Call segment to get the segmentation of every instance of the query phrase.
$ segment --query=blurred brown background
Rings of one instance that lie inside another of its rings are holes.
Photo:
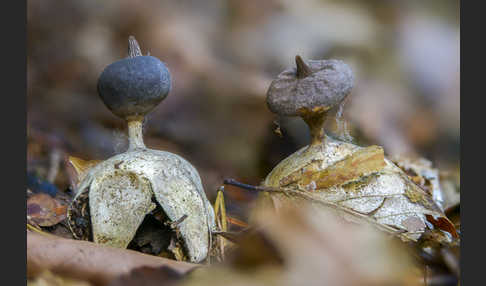
[[[431,159],[440,169],[456,169],[459,163],[460,114],[459,67],[459,1],[447,0],[423,1],[317,1],[271,0],[221,1],[179,0],[175,1],[133,0],[46,1],[28,0],[28,170],[37,172],[40,177],[47,177],[53,153],[70,154],[86,159],[102,159],[124,150],[127,146],[124,122],[109,112],[98,97],[96,90],[97,78],[106,65],[127,56],[128,35],[136,36],[144,54],[148,52],[164,61],[171,71],[173,88],[169,95],[149,117],[145,127],[146,146],[166,150],[183,156],[197,167],[211,201],[217,188],[226,176],[257,185],[279,161],[309,142],[308,129],[300,118],[280,118],[283,139],[274,134],[276,117],[266,108],[265,94],[271,80],[285,68],[293,65],[294,56],[299,53],[306,59],[340,59],[351,65],[355,73],[355,86],[343,111],[347,126],[357,144],[382,144],[388,154],[416,153]],[[250,201],[251,195],[230,188],[226,194],[234,201]],[[65,172],[60,172],[53,183],[61,189],[67,188],[69,180]],[[328,134],[339,133],[335,120],[328,119]]]

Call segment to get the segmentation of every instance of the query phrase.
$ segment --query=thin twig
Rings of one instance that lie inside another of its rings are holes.
[[[362,219],[366,221],[380,229],[398,235],[402,235],[394,229],[389,226],[378,223],[377,221],[363,214],[336,204],[334,203],[322,201],[323,200],[313,197],[312,195],[302,191],[293,189],[285,188],[277,188],[261,186],[255,186],[242,183],[237,181],[233,179],[225,179],[223,184],[232,185],[244,189],[253,191],[275,193],[292,194],[311,201],[312,202],[321,204],[333,208]],[[402,236],[405,238],[409,240],[406,236]]]
[[[175,221],[171,222],[168,223],[171,228],[173,229],[177,229],[178,227],[188,216],[189,215],[185,214],[184,215]]]

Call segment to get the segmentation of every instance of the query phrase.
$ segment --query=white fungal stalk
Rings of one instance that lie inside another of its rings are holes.
[[[129,149],[129,150],[133,150],[139,148],[146,148],[146,147],[143,140],[143,117],[137,117],[133,119],[130,119],[127,123],[128,127]]]

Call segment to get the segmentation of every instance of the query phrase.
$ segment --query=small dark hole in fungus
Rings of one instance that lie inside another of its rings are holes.
[[[172,259],[177,259],[169,249],[172,240],[176,242],[181,246],[184,257],[188,257],[187,247],[181,236],[177,234],[177,230],[172,228],[168,222],[171,222],[155,198],[152,198],[152,202],[156,204],[156,208],[150,213],[145,216],[143,221],[137,230],[135,235],[129,244],[127,248],[133,250],[148,254],[166,257]],[[74,230],[78,239],[93,241],[93,234],[89,208],[88,192],[84,192],[75,203],[77,206],[72,209],[72,217],[70,223]]]
[[[152,197],[152,202],[156,203],[156,208],[150,213],[145,216],[134,237],[127,248],[148,254],[166,257],[173,259],[177,259],[169,249],[172,240],[177,241],[182,247],[185,256],[187,257],[187,251],[183,240],[177,236],[176,229],[172,229],[168,223],[169,219],[158,202]]]
[[[86,189],[80,192],[82,192],[77,199],[78,200],[73,201],[73,205],[71,209],[71,213],[67,220],[68,223],[72,229],[75,238],[83,240],[93,241],[92,230],[89,207],[89,199],[88,195],[89,193]]]

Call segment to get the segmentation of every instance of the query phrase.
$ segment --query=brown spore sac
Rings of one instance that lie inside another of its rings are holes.
[[[354,78],[351,68],[346,64],[339,60],[309,60],[304,62],[300,56],[296,56],[296,67],[292,67],[285,70],[272,82],[267,92],[267,104],[270,110],[275,113],[284,116],[300,116],[300,110],[311,110],[318,108],[327,110],[336,106],[343,101],[350,92],[354,84]]]

